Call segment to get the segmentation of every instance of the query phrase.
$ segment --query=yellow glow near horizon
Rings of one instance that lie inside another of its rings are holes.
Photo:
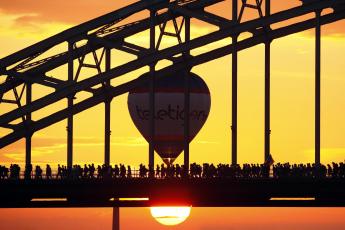
[[[191,211],[191,207],[151,207],[150,209],[152,217],[158,222],[161,224],[170,226],[175,225],[181,224],[183,222],[189,217]]]
[[[271,152],[275,162],[305,163],[314,162],[314,48],[314,29],[288,36],[274,41],[271,48],[272,55],[271,72]],[[345,97],[342,96],[345,88],[345,72],[342,55],[345,50],[344,20],[322,27],[322,126],[321,161],[325,164],[335,161],[342,162],[345,156],[344,131],[345,127]],[[194,67],[192,71],[202,77],[211,91],[212,103],[208,120],[190,145],[190,161],[198,163],[230,163],[231,135],[231,55]],[[264,159],[264,46],[261,44],[238,53],[238,163],[261,163]],[[54,14],[54,18],[59,20],[44,20],[44,17],[56,12],[43,3],[42,11],[36,12],[32,7],[32,12],[14,11],[0,11],[0,58],[4,57],[74,25],[101,14],[101,11],[77,12],[83,15],[75,16],[73,10],[64,12],[67,20],[62,20],[64,15]],[[147,164],[147,154],[148,144],[137,130],[129,115],[127,107],[127,93],[112,100],[111,139],[111,164],[124,164],[138,167],[140,163]],[[100,104],[75,116],[73,156],[74,163],[83,165],[89,163],[102,164],[104,160],[104,106]],[[32,140],[32,163],[38,165],[49,164],[56,168],[57,164],[66,164],[66,120],[34,133]],[[0,150],[0,164],[8,166],[15,162],[24,167],[25,161],[25,140],[23,139]],[[66,101],[62,100],[32,114],[35,121],[66,107]],[[204,23],[192,21],[191,38],[197,37],[216,29]],[[137,57],[112,49],[113,67],[127,62]],[[135,78],[148,71],[146,67],[122,76],[111,82],[114,86]],[[145,31],[130,37],[127,41],[147,48],[149,32]],[[193,50],[191,54],[199,54],[231,43],[231,39],[227,39]],[[33,101],[49,93],[51,89],[33,84]],[[67,79],[67,66],[49,71],[48,76],[55,76],[62,80]],[[213,7],[214,13],[228,15],[230,3]],[[295,3],[277,1],[271,11],[283,10]],[[66,44],[50,49],[45,55],[52,55],[66,50]],[[16,108],[12,104],[0,103],[1,114]],[[85,79],[96,74],[93,70],[83,69],[81,78]],[[164,38],[162,48],[176,44],[177,40]],[[76,96],[76,103],[91,95],[79,92]],[[108,10],[128,4],[117,0]],[[1,138],[13,130],[0,128]],[[3,99],[13,99],[13,92],[8,92]],[[155,162],[162,164],[161,159],[155,153]],[[183,164],[182,153],[175,163]],[[87,3],[89,9],[100,9]],[[6,78],[0,75],[0,84]],[[58,7],[64,8],[62,3],[57,3]],[[36,16],[45,11],[43,17]],[[23,21],[23,16],[28,16],[27,20]],[[91,59],[86,61],[93,63]]]

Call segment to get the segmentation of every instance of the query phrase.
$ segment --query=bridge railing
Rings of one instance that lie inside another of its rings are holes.
[[[279,169],[275,173],[272,167],[268,171],[262,168],[256,170],[250,169],[248,170],[239,168],[235,169],[227,168],[223,172],[219,170],[206,172],[204,171],[195,172],[195,170],[189,170],[187,174],[183,170],[171,171],[167,170],[163,173],[162,170],[148,170],[144,171],[134,168],[129,172],[128,170],[116,173],[111,169],[106,169],[112,171],[102,171],[98,172],[97,168],[93,171],[85,171],[82,167],[80,170],[76,169],[69,170],[65,169],[58,172],[58,170],[52,170],[49,176],[45,170],[38,174],[34,169],[29,175],[23,170],[18,173],[5,173],[0,170],[0,180],[16,180],[31,179],[36,180],[40,179],[45,180],[62,180],[66,179],[79,180],[94,180],[101,179],[99,180],[110,179],[138,179],[153,178],[157,179],[176,178],[234,178],[232,179],[239,178],[259,179],[268,178],[345,178],[345,168],[339,167],[336,172],[331,169],[312,168],[299,173],[294,172],[291,168],[284,172]]]

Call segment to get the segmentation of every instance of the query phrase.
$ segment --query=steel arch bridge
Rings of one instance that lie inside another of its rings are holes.
[[[231,20],[206,11],[206,7],[219,3],[224,0],[142,0],[135,3],[69,29],[35,44],[0,60],[0,75],[4,82],[0,84],[0,104],[13,104],[17,107],[11,111],[0,114],[0,128],[8,129],[9,133],[0,138],[0,148],[3,148],[23,138],[26,140],[26,164],[31,164],[31,140],[34,133],[63,120],[67,119],[67,166],[73,166],[73,116],[101,103],[105,103],[105,165],[110,163],[110,104],[112,99],[144,83],[150,83],[150,114],[151,137],[154,131],[154,81],[176,71],[187,71],[193,67],[227,55],[232,54],[232,163],[237,164],[237,53],[263,43],[265,48],[265,160],[270,152],[270,46],[272,41],[288,35],[315,28],[315,118],[315,162],[320,164],[320,94],[321,26],[338,21],[345,18],[345,0],[303,0],[300,6],[284,10],[271,15],[271,1],[255,0],[253,4],[246,0],[232,0]],[[220,29],[197,38],[190,39],[191,19],[196,19],[215,26]],[[118,85],[111,84],[111,80],[148,66],[151,74],[146,78],[134,79]],[[42,111],[47,105],[53,105],[63,99],[67,99],[66,107],[45,117],[36,120],[32,119],[32,113]],[[136,56],[136,59],[117,66],[111,55],[112,50],[119,50]],[[127,38],[144,31],[150,31],[148,48],[129,42]],[[204,53],[192,55],[190,51],[230,37],[232,42],[217,48],[210,48]],[[33,101],[33,83],[52,89],[51,93]],[[48,76],[50,71],[62,66],[67,66],[67,80],[63,80],[56,75]],[[189,128],[186,124],[185,133],[184,164],[189,166],[189,149],[188,142]],[[161,48],[161,41],[168,36],[176,38],[176,44],[167,48]],[[257,18],[249,21],[243,21],[243,13],[249,9],[257,11]],[[80,80],[81,69],[90,68],[97,71],[96,75]],[[150,11],[149,16],[141,20],[130,21],[133,14]],[[186,79],[185,90],[185,108],[189,111],[189,85]],[[83,92],[89,93],[90,97],[74,104],[74,97]],[[149,164],[154,165],[154,156],[153,141],[149,145]],[[172,64],[159,70],[155,68],[157,63],[168,59]],[[275,29],[271,25],[289,21],[297,21]],[[65,47],[64,51],[51,54],[55,47]],[[172,23],[174,32],[167,32],[167,23]],[[250,32],[251,36],[240,40],[239,35]],[[301,16],[310,15],[314,16],[304,20],[298,20]],[[95,63],[87,63],[87,57],[91,57]],[[321,14],[325,9],[332,9],[328,14]],[[188,124],[188,119],[184,120]]]

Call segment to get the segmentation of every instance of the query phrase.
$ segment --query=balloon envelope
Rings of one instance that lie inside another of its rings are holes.
[[[209,89],[204,81],[197,75],[193,73],[187,73],[183,72],[172,76],[167,76],[162,79],[156,80],[155,85],[155,106],[154,119],[155,123],[154,142],[154,148],[165,163],[170,164],[177,158],[184,148],[184,120],[185,112],[184,110],[185,74],[188,74],[190,87],[190,101],[189,120],[190,134],[188,138],[190,142],[198,133],[208,118],[211,102]],[[150,87],[148,82],[147,84],[137,88],[129,92],[128,101],[128,107],[132,120],[139,131],[148,142],[150,141],[150,109],[149,105]],[[150,75],[145,74],[140,77],[146,77]]]

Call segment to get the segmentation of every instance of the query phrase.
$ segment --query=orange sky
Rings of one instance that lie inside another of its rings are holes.
[[[120,212],[121,230],[156,229],[162,230],[166,229],[173,230],[247,230],[267,229],[272,230],[278,229],[281,230],[322,230],[327,229],[338,230],[342,230],[345,223],[344,216],[344,209],[313,208],[193,208],[190,216],[182,225],[165,227],[153,220],[147,208],[123,208]],[[12,209],[10,210],[0,210],[0,229],[34,230],[39,229],[62,230],[84,229],[87,230],[111,230],[111,209],[43,209]]]
[[[312,162],[314,150],[314,49],[313,30],[293,35],[272,42],[272,99],[272,119],[272,153],[276,162]],[[113,2],[105,1],[74,1],[66,3],[60,1],[46,2],[35,1],[31,4],[19,0],[15,1],[2,1],[0,11],[0,58],[74,25],[132,2],[128,1]],[[345,100],[341,96],[345,86],[343,60],[339,57],[345,49],[344,20],[323,27],[322,55],[322,162],[343,161],[345,154],[345,147],[343,142],[345,123],[341,118],[345,113]],[[191,161],[204,162],[230,162],[231,90],[231,56],[227,56],[200,66],[194,67],[192,71],[203,77],[211,91],[212,105],[210,115],[204,127],[191,144]],[[239,162],[263,162],[264,80],[263,45],[259,45],[239,53],[239,111],[238,144]],[[120,162],[137,166],[140,162],[147,162],[147,144],[133,125],[127,110],[127,94],[114,99],[112,103],[111,145],[112,163]],[[76,163],[92,162],[103,163],[103,132],[104,122],[102,114],[104,109],[102,104],[75,116],[75,133],[74,158]],[[33,135],[33,162],[57,164],[66,162],[66,122],[63,121]],[[0,162],[7,164],[14,161],[24,163],[24,140],[0,150]],[[192,37],[197,37],[214,30],[215,28],[199,22],[192,25]],[[43,117],[65,106],[65,101],[52,105],[33,115],[34,120]],[[228,1],[207,9],[228,18],[227,12],[231,12],[231,5]],[[301,3],[297,1],[272,1],[273,12],[289,7],[297,6]],[[124,63],[134,58],[118,51],[113,53],[114,63]],[[131,37],[132,42],[145,46],[148,44],[147,32]],[[231,42],[227,39],[193,51],[192,53],[200,53]],[[38,98],[49,92],[46,88],[34,85],[34,98]],[[62,67],[48,73],[66,79],[66,68]],[[120,78],[132,79],[142,74],[144,69]],[[93,75],[94,71],[83,70],[81,79]],[[163,45],[167,46],[176,44],[175,39],[165,39]],[[246,19],[257,16],[252,9],[245,13]],[[0,107],[4,112],[14,108],[3,103]],[[77,101],[85,98],[85,94],[77,94]],[[4,135],[8,130],[0,129],[0,134]],[[135,15],[134,20],[143,16]],[[181,156],[176,162],[181,162]]]
[[[272,45],[272,153],[275,160],[282,162],[313,162],[313,152],[314,108],[313,104],[314,84],[313,30],[274,41]],[[63,1],[50,1],[0,0],[0,58],[72,26],[135,1],[76,0],[67,2]],[[343,54],[345,50],[345,20],[323,27],[322,54],[322,159],[324,163],[332,161],[343,161],[345,157],[344,130],[345,101],[344,94],[345,87]],[[191,218],[177,229],[259,229],[255,227],[258,223],[261,229],[277,226],[281,229],[342,229],[344,209],[246,209],[193,209]],[[212,98],[212,107],[208,121],[191,145],[191,162],[230,162],[231,88],[231,55],[197,67],[192,70],[204,78],[210,89]],[[264,84],[263,45],[239,53],[239,162],[263,162],[263,108]],[[41,229],[48,228],[63,229],[70,224],[75,228],[80,227],[84,229],[102,229],[110,227],[110,210],[103,209],[63,210],[0,210],[0,229]],[[128,114],[125,95],[114,99],[112,103],[112,127],[111,162],[137,165],[142,162],[147,162],[147,144],[133,125]],[[103,114],[103,104],[92,109],[76,116],[74,158],[77,163],[90,162],[103,163]],[[33,163],[64,163],[66,159],[66,122],[64,121],[37,133],[33,139]],[[149,213],[147,209],[123,209],[123,229],[137,229],[136,223],[145,223],[145,229],[161,229],[161,227],[148,217]],[[23,140],[0,150],[0,164],[12,162],[23,163],[24,155]],[[298,0],[284,1],[272,1],[272,7],[274,12],[300,4]],[[231,12],[230,2],[226,2],[208,9],[225,17],[230,17],[227,12]],[[192,28],[192,37],[197,37],[214,29],[201,23],[195,23]],[[60,103],[38,114],[34,114],[34,119],[41,117],[64,105]],[[144,41],[147,37],[146,33],[133,37],[133,42],[143,45],[147,45]],[[113,52],[119,62],[126,62],[131,58],[119,52]],[[33,97],[39,97],[47,90],[37,87]],[[64,68],[55,72],[64,79],[67,73]],[[202,52],[218,46],[214,44],[193,52]],[[1,111],[12,109],[0,104]],[[138,77],[143,71],[139,72],[128,77]],[[19,221],[15,221],[19,214],[23,214]],[[165,45],[171,45],[172,40],[167,40]],[[248,12],[247,16],[254,17],[253,12]],[[0,129],[0,136],[7,132]],[[223,46],[229,40],[220,42]],[[84,72],[85,76],[94,73]],[[315,222],[310,222],[316,215]],[[176,162],[182,162],[180,157]]]

